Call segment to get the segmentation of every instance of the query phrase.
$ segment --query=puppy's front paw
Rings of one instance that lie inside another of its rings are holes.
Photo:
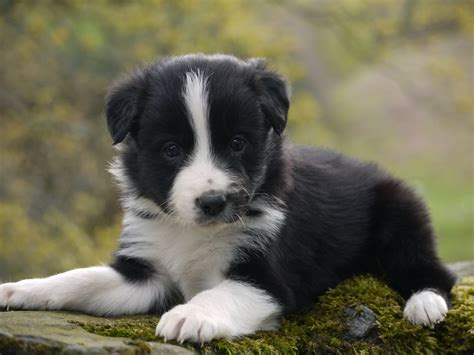
[[[42,309],[46,308],[47,304],[41,304],[40,299],[41,297],[34,289],[37,280],[25,280],[18,282],[0,284],[0,309],[8,310],[17,309]]]
[[[219,337],[232,336],[229,327],[225,325],[223,321],[211,316],[209,312],[201,306],[190,304],[186,304],[176,306],[161,317],[156,329],[156,335],[166,338],[165,340],[175,339],[180,342],[189,341],[196,343],[203,343]]]
[[[11,299],[15,292],[14,285],[14,283],[3,283],[5,284],[0,284],[0,310],[9,310],[10,299]]]
[[[432,291],[426,290],[413,294],[407,302],[404,311],[404,317],[412,323],[428,326],[432,328],[437,323],[444,319],[448,310],[447,304],[443,297]]]

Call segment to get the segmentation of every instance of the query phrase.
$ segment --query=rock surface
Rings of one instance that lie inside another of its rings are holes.
[[[459,262],[453,263],[448,265],[449,269],[454,273],[455,273],[458,278],[458,280],[461,280],[468,277],[474,277],[474,261],[462,261],[464,262]]]
[[[347,332],[345,336],[348,340],[357,339],[361,339],[368,336],[370,332],[376,325],[376,316],[374,312],[369,308],[364,305],[359,305],[356,307],[347,307],[345,311],[346,317]]]
[[[474,261],[449,265],[459,277],[459,283],[454,290],[453,307],[446,320],[432,329],[408,324],[402,317],[403,299],[381,282],[368,276],[355,278],[344,282],[334,289],[328,291],[308,312],[283,320],[280,330],[273,332],[263,332],[234,341],[217,340],[198,348],[188,344],[183,347],[171,344],[165,344],[153,335],[158,318],[149,316],[102,318],[67,312],[34,312],[24,311],[0,312],[0,355],[37,353],[42,354],[187,354],[199,352],[210,353],[290,353],[307,352],[314,353],[355,352],[382,353],[387,352],[398,353],[422,351],[436,353],[448,351],[456,353],[474,353]]]
[[[107,322],[106,319],[77,314],[62,312],[39,312],[16,311],[0,313],[0,354],[37,353],[91,354],[134,354],[138,353],[165,354],[192,354],[189,350],[177,346],[152,342],[142,342],[120,337],[109,337],[93,334],[83,329],[79,324],[88,323],[101,324]]]

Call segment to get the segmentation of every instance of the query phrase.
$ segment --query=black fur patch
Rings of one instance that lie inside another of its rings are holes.
[[[292,163],[292,186],[284,199],[288,212],[286,222],[277,238],[263,256],[249,251],[246,258],[240,259],[228,270],[228,278],[244,279],[270,292],[283,306],[286,313],[300,310],[314,302],[318,296],[344,279],[353,275],[371,273],[384,279],[406,299],[414,292],[427,288],[435,289],[448,300],[454,278],[438,259],[434,246],[434,236],[424,204],[410,189],[372,164],[348,158],[329,150],[292,145],[289,152]]]
[[[129,282],[137,283],[146,281],[150,279],[155,276],[157,272],[154,267],[150,263],[143,259],[136,258],[130,257],[120,256],[116,256],[110,266],[122,275]]]

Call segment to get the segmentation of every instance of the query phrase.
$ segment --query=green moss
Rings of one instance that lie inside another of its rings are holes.
[[[467,280],[453,289],[453,306],[444,322],[440,323],[433,329],[410,324],[403,319],[402,312],[404,302],[401,297],[379,280],[369,276],[364,276],[351,279],[326,292],[315,305],[306,311],[283,320],[281,328],[273,332],[262,332],[232,341],[220,339],[195,349],[205,354],[218,353],[228,354],[241,353],[271,353],[294,354],[302,352],[329,353],[360,353],[367,354],[387,352],[398,353],[465,353],[474,351],[474,285],[472,280]],[[94,333],[109,336],[128,337],[135,340],[158,341],[153,334],[159,317],[114,318],[99,324],[82,324],[83,328]],[[361,304],[371,308],[377,316],[376,328],[366,340],[350,341],[345,338],[345,308]]]
[[[131,340],[127,342],[125,342],[129,345],[131,345],[136,347],[134,354],[147,354],[151,353],[152,348],[151,347],[149,344],[144,341],[138,340]]]
[[[100,323],[87,323],[89,324],[79,323],[83,328],[89,332],[105,336],[116,337],[121,337],[151,341],[156,341],[155,333],[154,333],[156,325],[159,320],[159,317],[144,316],[139,318],[128,318],[124,319],[118,318],[116,319],[112,318]]]

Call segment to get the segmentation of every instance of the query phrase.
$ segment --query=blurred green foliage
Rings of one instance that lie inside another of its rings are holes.
[[[120,212],[117,193],[105,168],[113,153],[102,112],[104,93],[113,80],[139,66],[162,56],[194,52],[229,53],[244,57],[267,57],[271,67],[286,75],[294,88],[290,114],[289,135],[293,141],[330,146],[355,156],[375,160],[413,183],[429,202],[440,239],[441,255],[447,260],[474,259],[473,207],[473,99],[472,36],[474,29],[472,1],[393,0],[287,1],[168,0],[118,1],[44,0],[40,1],[0,0],[0,236],[0,280],[43,275],[72,268],[107,261],[120,232]]]

